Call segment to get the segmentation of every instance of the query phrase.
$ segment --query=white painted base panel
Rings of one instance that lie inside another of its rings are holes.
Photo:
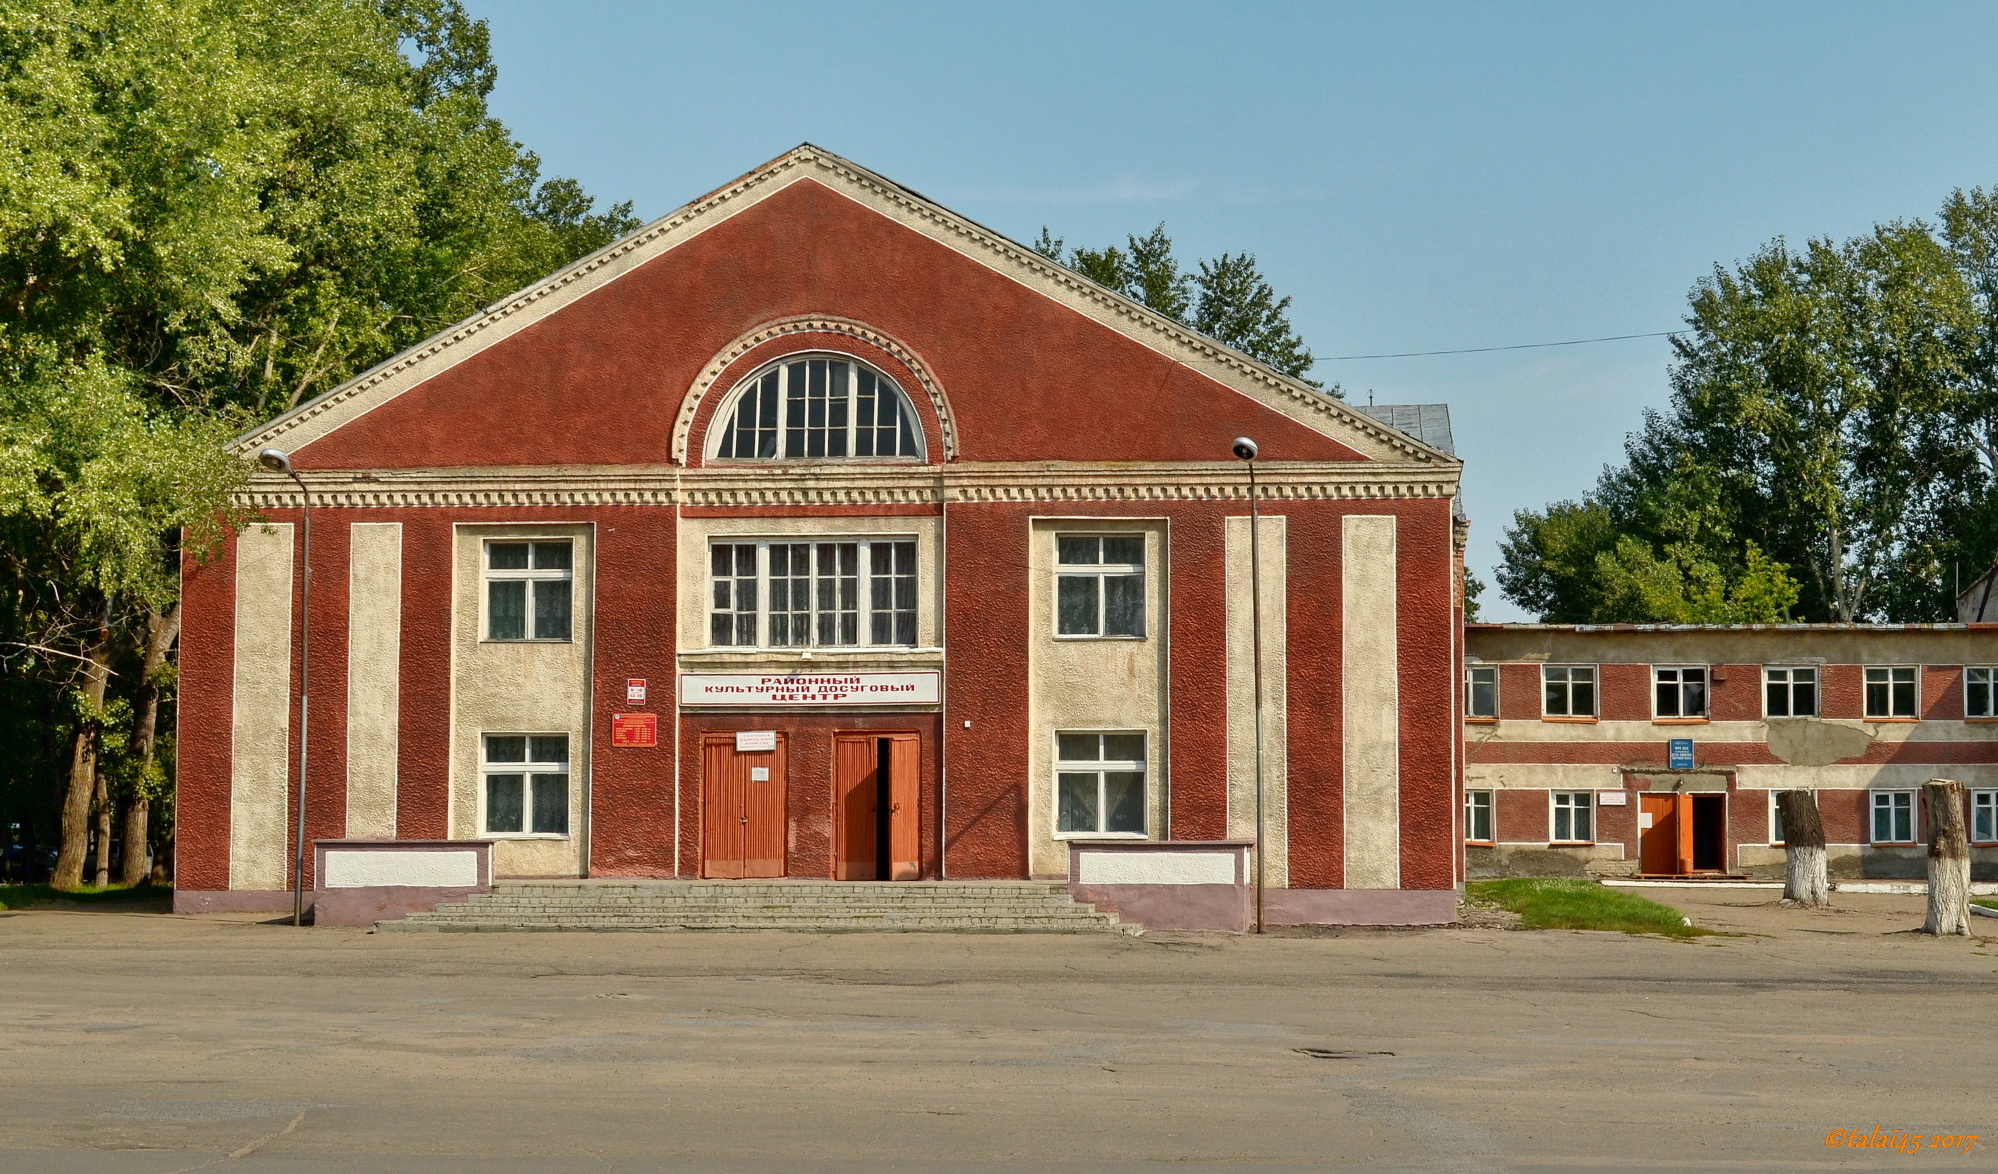
[[[409,887],[469,888],[480,885],[478,853],[471,851],[414,851],[410,850],[329,852],[326,856],[324,888]]]

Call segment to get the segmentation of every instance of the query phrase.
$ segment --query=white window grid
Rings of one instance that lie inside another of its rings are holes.
[[[1594,791],[1556,791],[1551,793],[1551,842],[1559,844],[1594,843],[1593,815]]]
[[[566,733],[505,732],[480,735],[479,827],[485,837],[516,839],[567,839],[569,832],[570,739]]]
[[[913,536],[717,537],[710,542],[709,643],[712,647],[781,648],[871,647],[914,647],[919,639],[917,541]]]
[[[1652,667],[1654,718],[1673,719],[1705,719],[1708,715],[1708,697],[1709,667],[1702,665],[1661,665]]]
[[[1998,717],[1998,666],[1966,666],[1964,672],[1965,718],[1989,718]]]
[[[573,539],[488,538],[482,544],[481,633],[487,642],[571,642],[574,630],[574,543]]]
[[[1915,665],[1864,665],[1864,714],[1868,719],[1916,718],[1919,713],[1919,670]]]
[[[1056,533],[1055,635],[1057,639],[1143,639],[1146,634],[1146,537],[1145,533]]]
[[[1471,718],[1498,718],[1499,675],[1497,666],[1485,665],[1466,666],[1464,707],[1465,716]]]
[[[918,419],[908,398],[890,377],[845,355],[799,354],[777,360],[745,380],[715,416],[711,457],[723,460],[921,460],[925,454]]]
[[[1817,717],[1819,713],[1819,670],[1814,666],[1765,666],[1762,671],[1764,686],[1764,717]]]
[[[1971,815],[1970,838],[1973,843],[1984,844],[1998,843],[1998,789],[1978,789],[1971,792]]]
[[[1495,843],[1494,807],[1494,793],[1489,790],[1467,790],[1465,794],[1465,822],[1464,837],[1466,842],[1484,844]]]
[[[1542,665],[1543,717],[1596,717],[1598,713],[1598,668],[1594,665]]]
[[[1772,790],[1768,794],[1768,827],[1767,843],[1771,846],[1781,846],[1786,842],[1781,820],[1780,809],[1777,801],[1780,792]]]
[[[1143,839],[1148,837],[1149,815],[1148,734],[1140,730],[1063,730],[1055,733],[1056,752],[1053,827],[1055,839]],[[1080,826],[1085,810],[1091,817],[1090,826]]]
[[[1876,790],[1871,793],[1871,842],[1877,844],[1906,844],[1915,842],[1915,793],[1911,790]]]

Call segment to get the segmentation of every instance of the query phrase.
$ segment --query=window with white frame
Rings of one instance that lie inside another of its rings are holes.
[[[1493,792],[1486,790],[1466,790],[1465,841],[1476,843],[1494,843],[1493,806]]]
[[[1146,831],[1146,734],[1139,732],[1059,732],[1056,736],[1056,831],[1058,836],[1143,836]]]
[[[902,391],[887,376],[853,360],[836,356],[799,356],[781,360],[751,376],[718,413],[719,434],[713,456],[741,460],[923,458],[917,419]]]
[[[1584,843],[1593,841],[1593,792],[1552,792],[1552,841],[1559,843]]]
[[[1888,843],[1911,843],[1915,840],[1914,817],[1914,791],[1873,791],[1872,796],[1872,842],[1877,844]]]
[[[1543,715],[1549,717],[1595,717],[1597,713],[1597,668],[1593,665],[1546,665],[1542,667],[1543,689]]]
[[[1708,710],[1708,669],[1704,666],[1655,666],[1653,670],[1654,688],[1654,717],[1678,719],[1706,718]]]
[[[1465,685],[1465,716],[1470,718],[1493,719],[1498,716],[1498,670],[1496,666],[1473,665],[1466,668]]]
[[[567,836],[569,829],[569,740],[565,734],[486,734],[483,739],[481,771],[485,834],[499,836]]]
[[[486,639],[493,641],[567,641],[572,638],[573,544],[570,540],[488,540],[484,545],[485,565]]]
[[[1918,703],[1916,666],[1865,666],[1864,672],[1865,717],[1870,718],[1916,718]]]
[[[1969,666],[1964,669],[1965,689],[1965,714],[1967,718],[1989,718],[1998,717],[1998,669],[1991,666]]]
[[[917,571],[914,539],[859,538],[834,540],[728,539],[714,541],[710,548],[710,645],[720,647],[823,647],[877,645],[913,646],[917,641]]]
[[[1978,790],[1972,792],[1971,840],[1978,843],[1998,843],[1998,790]]]
[[[1766,717],[1818,717],[1818,670],[1814,667],[1786,667],[1767,667],[1763,669]]]
[[[1145,633],[1145,535],[1087,535],[1057,534],[1057,635],[1069,637],[1143,637]]]
[[[1772,846],[1783,845],[1786,841],[1783,826],[1780,805],[1777,800],[1780,792],[1770,790],[1768,794],[1769,804],[1768,829],[1768,843]]]

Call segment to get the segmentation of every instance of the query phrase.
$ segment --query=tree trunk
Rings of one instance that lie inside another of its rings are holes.
[[[80,889],[90,838],[90,808],[96,784],[99,736],[96,714],[101,713],[110,674],[111,633],[109,623],[109,600],[99,606],[96,629],[87,647],[81,692],[88,703],[89,713],[79,721],[71,736],[71,762],[61,814],[60,843],[52,885],[59,889]]]
[[[1922,932],[1933,935],[1969,935],[1968,910],[1970,863],[1964,813],[1964,788],[1960,782],[1938,779],[1925,783],[1923,793],[1929,827],[1929,846],[1927,868],[1929,888],[1927,916]]]
[[[107,783],[100,760],[96,771],[92,797],[95,829],[93,858],[94,866],[94,886],[100,889],[108,887],[110,880],[110,869],[113,814]]]
[[[1809,908],[1821,908],[1829,905],[1826,844],[1819,811],[1812,791],[1788,790],[1777,795],[1777,806],[1783,826],[1786,866],[1783,901]]]
[[[176,602],[163,611],[153,608],[148,615],[147,638],[140,677],[134,701],[134,723],[130,750],[138,765],[139,787],[127,806],[120,874],[121,884],[138,885],[149,877],[149,798],[144,789],[153,765],[159,705],[162,699],[161,675],[180,628],[180,604]]]

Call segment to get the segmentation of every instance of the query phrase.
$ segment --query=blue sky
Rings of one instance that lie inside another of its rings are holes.
[[[1249,250],[1292,304],[1293,322],[1319,357],[1569,340],[1675,329],[1694,281],[1772,238],[1855,234],[1882,220],[1931,215],[1953,188],[1998,185],[1998,5],[1720,4],[699,4],[467,0],[490,25],[501,76],[493,107],[552,173],[576,176],[595,194],[655,217],[805,140],[832,149],[1019,240],[1047,225],[1072,243],[1106,244],[1164,221],[1183,258]],[[1487,582],[1512,511],[1584,493],[1647,408],[1668,402],[1669,346],[1656,338],[1575,347],[1429,358],[1320,362],[1316,373],[1360,401],[1449,403],[1465,471],[1473,566]],[[1488,618],[1529,619],[1492,589],[1485,594]]]

